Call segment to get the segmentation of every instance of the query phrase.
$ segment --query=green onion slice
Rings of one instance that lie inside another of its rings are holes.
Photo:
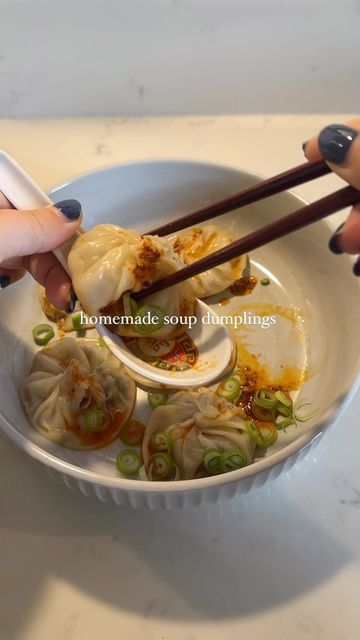
[[[272,410],[268,409],[266,409],[258,405],[253,401],[251,405],[251,411],[253,415],[256,419],[260,421],[269,422],[273,421],[273,417]]]
[[[245,425],[246,429],[251,440],[259,447],[266,448],[274,444],[278,437],[276,427],[272,424],[266,424],[256,425],[252,420],[246,420]]]
[[[125,449],[120,451],[116,459],[116,467],[123,475],[128,476],[132,476],[137,474],[142,465],[142,460],[140,456],[137,452],[130,449]]]
[[[135,315],[135,320],[140,317],[141,321],[138,325],[135,321],[133,327],[135,332],[143,336],[148,336],[162,328],[164,326],[165,314],[163,310],[159,307],[155,305],[145,304],[138,309]]]
[[[277,413],[284,417],[289,418],[287,417],[292,417],[292,408],[284,406],[285,405],[278,404],[273,410],[273,411],[275,414]]]
[[[147,481],[151,480],[150,479],[148,473],[147,473],[145,465],[144,465],[140,467],[139,472],[139,476],[140,480]],[[173,462],[173,466],[175,473],[173,480],[177,481],[180,480],[180,470],[178,466],[174,463]]]
[[[122,299],[123,303],[124,315],[128,316],[132,316],[132,312],[130,304],[130,294],[129,292],[125,292],[123,295]]]
[[[263,447],[264,446],[264,441],[262,433],[259,428],[253,421],[249,420],[245,420],[245,427],[249,436],[252,441],[256,443],[256,445]]]
[[[275,421],[275,425],[278,430],[285,430],[288,426],[297,424],[296,423],[294,417],[292,416],[287,417],[283,418],[280,416],[278,416]]]
[[[203,458],[203,463],[206,470],[210,475],[216,475],[221,473],[221,451],[215,448],[210,448],[205,451]]]
[[[294,408],[294,418],[299,422],[305,422],[310,419],[316,415],[317,411],[315,410],[303,416],[300,412],[302,408],[306,406],[311,405],[311,401],[305,400],[301,402],[295,407]]]
[[[132,317],[134,312],[136,313],[137,307],[135,301],[132,300],[129,291],[128,291],[124,293],[122,298],[124,311],[124,315]],[[135,309],[134,307],[135,304]]]
[[[174,470],[174,465],[173,461],[171,457],[168,453],[162,452],[157,452],[152,455],[149,462],[149,475],[150,479],[155,480],[163,480],[168,479]]]
[[[109,425],[109,414],[103,409],[90,409],[83,414],[82,419],[82,423],[85,430],[91,432],[100,432],[105,430]]]
[[[278,438],[278,434],[275,425],[271,424],[267,424],[259,425],[259,429],[261,433],[263,441],[264,444],[262,446],[266,448],[269,447],[275,443]]]
[[[85,326],[81,321],[81,313],[78,313],[72,317],[72,321],[73,329],[77,331],[82,331],[85,327]]]
[[[120,437],[124,444],[130,446],[138,446],[142,441],[144,434],[145,430],[145,426],[138,420],[134,419],[129,419],[121,428],[120,433]]]
[[[256,392],[254,398],[254,402],[259,406],[266,409],[270,409],[274,407],[278,402],[273,392],[265,389],[261,389]]]
[[[158,391],[149,391],[148,394],[148,401],[150,406],[154,409],[165,404],[167,400],[168,396],[168,392],[164,390],[160,390]]]
[[[55,335],[54,330],[51,325],[47,324],[39,324],[32,330],[34,340],[37,345],[42,346],[46,345]]]
[[[221,454],[220,462],[221,472],[223,473],[234,470],[239,469],[247,465],[247,459],[245,453],[239,448],[235,448],[230,450],[226,451]]]
[[[266,278],[261,279],[261,285],[266,286],[270,285],[270,279],[268,277],[264,277]]]
[[[159,452],[163,452],[170,453],[171,449],[171,440],[169,436],[164,432],[158,432],[153,434],[151,441],[151,450],[155,453]]]
[[[220,383],[216,391],[217,395],[218,395],[231,402],[235,400],[240,396],[241,392],[241,387],[239,382],[236,377],[231,377],[221,383]]]
[[[130,299],[130,306],[133,317],[135,315],[138,309],[138,305],[136,301],[130,296],[129,301]]]
[[[286,407],[292,407],[293,403],[290,397],[282,391],[280,390],[279,390],[274,393],[274,395],[278,402]]]

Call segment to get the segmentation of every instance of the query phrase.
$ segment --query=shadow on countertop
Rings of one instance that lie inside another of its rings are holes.
[[[52,480],[41,466],[30,461],[5,440],[0,440],[0,461],[2,476],[0,495],[0,515],[2,547],[0,637],[20,639],[24,627],[41,600],[50,581],[60,580],[106,604],[137,615],[142,619],[169,619],[180,622],[208,620],[219,621],[232,617],[240,618],[288,602],[324,583],[352,560],[352,551],[335,539],[331,532],[315,523],[311,511],[321,496],[321,490],[311,484],[312,480],[295,469],[271,484],[248,495],[217,505],[183,511],[138,511],[103,503],[72,493]],[[299,493],[309,492],[309,509],[307,513],[295,505]],[[58,638],[67,619],[64,611],[64,619],[59,619]]]

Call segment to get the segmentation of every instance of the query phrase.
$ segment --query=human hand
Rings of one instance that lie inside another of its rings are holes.
[[[65,309],[69,314],[73,311],[76,299],[69,277],[51,251],[59,246],[71,237],[79,227],[81,218],[81,204],[75,200],[65,200],[49,207],[28,211],[19,211],[14,209],[9,201],[0,192],[0,290],[20,279],[28,270],[39,283],[45,287],[47,297],[58,309]]]
[[[314,137],[303,145],[305,156],[310,161],[316,161],[323,157],[333,172],[338,175],[355,188],[360,190],[360,119],[351,120],[346,124],[333,124],[328,126],[321,131],[318,137]],[[339,227],[330,239],[329,246],[332,251],[337,254],[345,253],[356,254],[360,253],[360,203],[352,208],[346,222]],[[354,264],[354,274],[360,276],[360,256]]]

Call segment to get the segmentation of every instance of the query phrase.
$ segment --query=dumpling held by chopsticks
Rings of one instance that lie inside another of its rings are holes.
[[[185,265],[174,249],[170,241],[156,236],[141,236],[136,230],[129,230],[110,224],[100,224],[76,239],[69,253],[68,262],[75,291],[85,311],[89,314],[99,316],[126,316],[140,314],[149,308],[157,310],[158,316],[162,314],[175,318],[174,324],[170,323],[155,325],[155,330],[151,330],[151,337],[163,337],[172,336],[184,330],[176,318],[183,318],[193,314],[195,297],[191,282],[186,281],[152,295],[150,299],[144,298],[137,309],[129,299],[129,294],[137,292],[150,286],[154,282],[181,269]],[[113,332],[123,336],[134,337],[147,334],[145,324],[142,333],[141,325],[119,323],[109,326]]]
[[[236,240],[236,236],[230,231],[212,224],[199,227],[193,227],[185,230],[171,239],[174,249],[185,264],[191,264],[228,245]],[[247,264],[247,256],[243,255],[197,275],[191,279],[194,291],[196,297],[202,298],[219,293],[229,287],[241,277]]]

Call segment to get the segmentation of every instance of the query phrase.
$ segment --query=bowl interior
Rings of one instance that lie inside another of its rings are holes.
[[[258,314],[263,318],[275,312],[276,326],[240,326],[237,331],[240,358],[256,357],[279,384],[288,376],[300,376],[303,382],[299,397],[309,399],[316,415],[301,426],[289,428],[266,454],[268,458],[280,453],[285,457],[297,442],[301,446],[337,414],[338,410],[350,396],[358,375],[360,358],[357,324],[360,308],[359,283],[351,274],[350,259],[346,256],[334,257],[327,248],[330,231],[326,222],[321,222],[253,252],[251,256],[252,272],[261,277],[269,274],[272,281],[269,287],[257,286],[250,296],[234,298],[227,306],[219,306],[220,296],[213,300],[214,308],[223,315]],[[80,177],[54,189],[50,195],[54,201],[74,197],[81,201],[84,213],[84,226],[88,228],[100,222],[108,222],[145,231],[171,218],[179,216],[254,183],[258,179],[244,172],[216,166],[190,162],[146,162],[113,167]],[[113,462],[120,447],[118,440],[102,450],[85,452],[67,450],[44,439],[30,426],[19,402],[17,388],[28,372],[36,348],[32,340],[31,329],[42,320],[35,287],[28,276],[17,285],[1,293],[0,342],[1,351],[0,374],[0,420],[3,430],[22,447],[36,457],[41,450],[42,459],[59,469],[64,462],[119,483],[130,482],[119,478]],[[301,206],[301,202],[288,192],[223,216],[214,222],[231,227],[240,236]],[[147,411],[146,393],[139,391],[136,414],[143,420]],[[252,467],[241,470],[240,475],[252,473],[265,462],[259,459]],[[94,330],[88,337],[97,337]]]

